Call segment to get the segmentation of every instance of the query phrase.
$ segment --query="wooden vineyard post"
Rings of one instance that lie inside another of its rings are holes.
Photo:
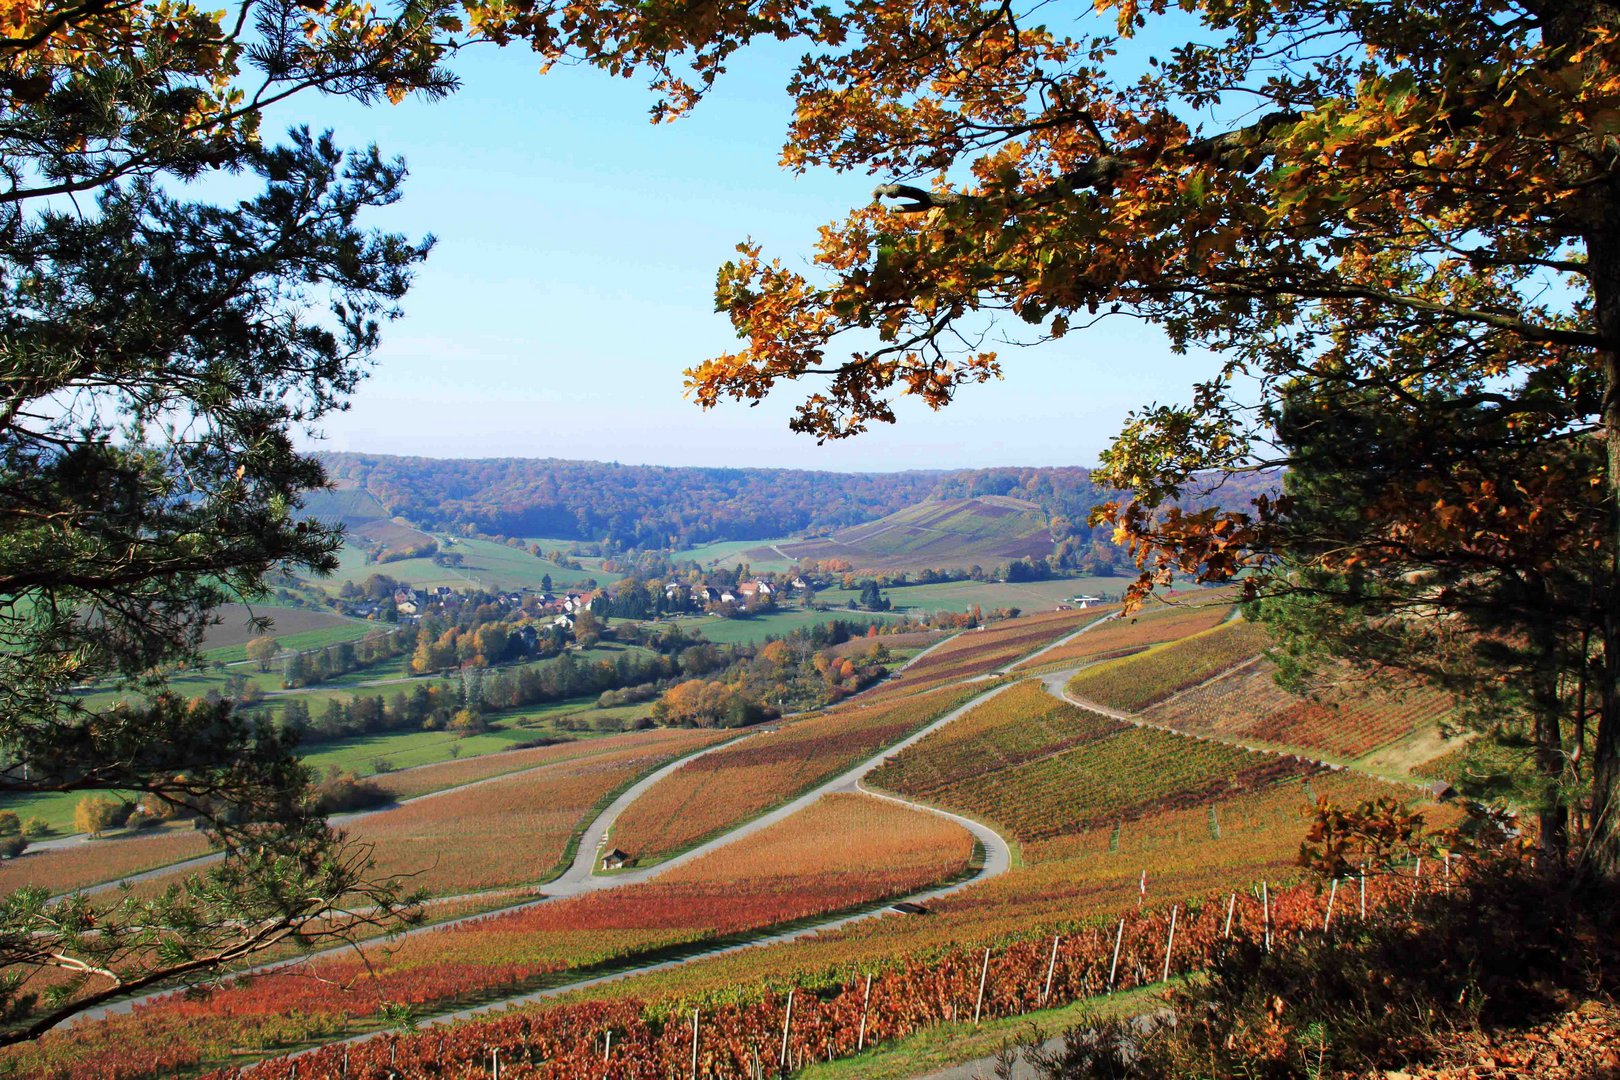
[[[1049,998],[1055,969],[1055,963],[1061,936],[1055,935],[1054,938],[1040,1003],[1044,1006]]]
[[[982,1013],[982,1007],[986,988],[989,962],[991,950],[987,947],[984,952],[981,973],[973,1019],[973,1025],[978,1026]]]
[[[1139,891],[1138,908],[1141,909],[1145,901],[1146,891],[1146,872],[1145,868],[1141,873],[1139,885]]]
[[[1360,871],[1359,880],[1360,901],[1359,906],[1359,916],[1364,921],[1366,917],[1366,876],[1364,868]]]
[[[1324,924],[1323,931],[1325,937],[1328,933],[1330,928],[1338,883],[1338,878],[1333,878],[1331,884],[1330,895],[1324,919]]]
[[[499,1080],[500,1076],[500,1052],[498,1047],[491,1049],[492,1059],[492,1080]]]
[[[341,1080],[347,1080],[349,1063],[349,1048],[346,1043],[343,1048],[343,1052],[340,1065],[340,1076]],[[494,1080],[499,1080],[497,1076]]]
[[[605,1038],[603,1059],[604,1065],[608,1064],[611,1052],[612,1036],[612,1031],[610,1027],[606,1032]]]
[[[699,1010],[694,1008],[692,1018],[692,1043],[691,1066],[691,1080],[697,1080],[699,1061]]]
[[[1445,892],[1449,895],[1451,883],[1451,854],[1448,850],[1444,857],[1444,886]]]
[[[1173,906],[1167,938],[1166,951],[1161,978],[1161,982],[1168,979],[1172,955],[1173,946],[1179,908],[1179,904]]]
[[[1121,918],[1116,935],[1116,942],[1113,952],[1108,988],[1111,994],[1114,988],[1125,920]]]
[[[1269,889],[1268,882],[1262,881],[1263,929],[1264,948],[1268,953],[1271,949],[1271,925],[1269,909]]]
[[[785,1068],[788,1061],[789,1034],[794,998],[794,989],[790,989],[787,1001],[783,1028],[781,1048],[779,1056],[779,1067]]]
[[[1235,899],[1236,895],[1234,890],[1230,895],[1228,910],[1223,935],[1223,939],[1230,939],[1233,920],[1235,909]]]
[[[869,973],[866,977],[862,1008],[858,1031],[857,1052],[864,1050],[864,1042],[867,1023],[873,976]]]

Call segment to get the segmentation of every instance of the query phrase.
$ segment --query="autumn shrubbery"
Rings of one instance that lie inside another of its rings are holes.
[[[1407,904],[1390,904],[1363,920],[1342,917],[1328,934],[1276,940],[1269,952],[1259,934],[1242,933],[1218,950],[1205,978],[1172,998],[1175,1023],[1144,1026],[1125,1020],[1101,1020],[1076,1027],[1056,1050],[1025,1049],[1042,1077],[1127,1077],[1155,1080],[1191,1076],[1243,1076],[1256,1080],[1368,1074],[1381,1069],[1404,1068],[1442,1056],[1462,1032],[1515,1030],[1541,1023],[1593,996],[1612,995],[1620,986],[1620,923],[1614,902],[1572,892],[1564,879],[1538,874],[1517,854],[1487,855],[1448,890],[1425,890]],[[1341,913],[1351,892],[1340,889]]]

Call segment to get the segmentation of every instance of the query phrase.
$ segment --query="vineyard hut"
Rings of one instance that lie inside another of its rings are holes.
[[[630,864],[633,860],[632,856],[620,849],[614,848],[602,857],[602,867],[609,870],[622,868]]]
[[[902,901],[892,905],[892,909],[898,912],[911,915],[925,915],[930,913],[930,909],[923,905],[912,901]]]

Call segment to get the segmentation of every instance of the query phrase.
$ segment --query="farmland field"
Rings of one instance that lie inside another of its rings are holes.
[[[243,1048],[271,1048],[347,1030],[352,1021],[373,1022],[380,1002],[423,1008],[517,987],[634,953],[738,934],[909,893],[966,869],[972,850],[972,838],[958,826],[935,815],[856,795],[828,798],[782,822],[645,884],[548,903],[409,938],[389,948],[365,947],[366,959],[340,956],[272,974],[191,1001],[179,994],[142,1007],[134,1014],[77,1026],[7,1055],[5,1061],[31,1076],[119,1077],[171,1072]],[[155,1049],[155,1060],[126,1054],[131,1041]]]
[[[1256,657],[1269,645],[1269,636],[1263,628],[1249,623],[1232,623],[1130,656],[1083,669],[1068,684],[1069,692],[1103,706],[1130,712],[1136,712]]]
[[[761,540],[721,541],[672,551],[669,556],[672,562],[692,561],[707,567],[730,569],[741,563],[746,563],[754,572],[780,572],[792,569],[796,562],[771,549],[771,545],[792,543],[793,537]]]
[[[1310,770],[1292,759],[1127,725],[1055,700],[1030,681],[979,705],[956,725],[937,732],[899,754],[872,774],[870,783],[1000,825],[1025,843],[1085,830],[1100,824],[1134,820],[1168,809],[1203,804]]]
[[[970,580],[889,588],[883,590],[897,612],[918,615],[941,611],[964,612],[977,605],[986,613],[1003,608],[1018,607],[1025,613],[1047,612],[1081,594],[1119,596],[1133,579],[1108,577],[1074,577],[1032,582],[983,582]],[[859,590],[828,589],[817,593],[817,600],[836,607],[859,597]]]
[[[933,902],[927,919],[888,914],[787,944],[764,946],[728,956],[696,960],[673,971],[648,974],[564,996],[560,1002],[608,999],[758,995],[764,986],[791,979],[814,985],[887,969],[912,957],[927,958],[944,949],[977,948],[1017,937],[1085,930],[1122,909],[1134,909],[1145,871],[1148,904],[1166,905],[1175,900],[1268,879],[1274,887],[1298,878],[1297,849],[1314,796],[1325,796],[1340,805],[1402,792],[1380,782],[1344,772],[1312,777],[1308,791],[1298,779],[1228,796],[1205,806],[1156,812],[1115,830],[1110,826],[1023,845],[1023,863],[1008,873]]]
[[[461,554],[464,563],[459,567],[441,566],[427,556],[368,564],[364,549],[345,543],[339,554],[339,566],[330,577],[312,580],[312,584],[333,593],[346,579],[359,584],[373,574],[385,575],[415,588],[430,588],[443,585],[459,591],[474,588],[497,590],[540,587],[542,577],[549,574],[555,588],[567,588],[593,578],[603,585],[622,576],[598,568],[573,571],[515,548],[484,539],[437,537],[442,554]]]
[[[611,842],[645,864],[674,854],[757,815],[834,776],[951,710],[989,687],[953,687],[887,704],[865,704],[863,698],[822,714],[757,730],[736,744],[690,762],[648,790],[623,813],[612,829]]]
[[[758,643],[769,637],[781,637],[796,629],[838,621],[852,622],[862,626],[883,623],[899,617],[893,614],[843,610],[835,608],[823,612],[800,608],[784,608],[754,616],[732,619],[710,616],[680,619],[679,624],[684,631],[696,630],[709,640],[718,644]]]
[[[148,833],[118,834],[95,840],[87,839],[69,846],[29,851],[0,865],[0,892],[25,887],[44,887],[53,893],[62,893],[163,866],[207,853],[211,847],[206,837],[187,823],[179,823]]]
[[[1095,608],[1038,614],[989,624],[982,630],[964,631],[932,651],[877,691],[876,696],[888,696],[984,676],[1065,636],[1107,615],[1108,609]]]
[[[262,633],[275,637],[286,650],[312,649],[339,642],[356,640],[369,634],[385,632],[390,628],[385,625],[351,618],[324,611],[256,603],[251,605],[225,604],[216,612],[221,621],[207,629],[202,646],[206,659],[228,663],[246,660],[245,644]],[[273,624],[268,630],[261,631],[252,627],[248,620],[254,616],[270,618]]]
[[[716,731],[653,731],[641,736],[585,744],[596,751],[538,767],[518,775],[451,790],[360,819],[347,830],[358,841],[374,844],[379,873],[413,874],[412,885],[436,895],[455,895],[513,886],[536,885],[557,873],[567,853],[569,840],[584,823],[587,815],[606,797],[666,761],[725,737]]]
[[[1081,663],[1127,655],[1152,645],[1175,640],[1214,628],[1229,616],[1231,609],[1223,605],[1205,605],[1186,609],[1159,607],[1136,615],[1116,619],[1088,631],[1071,642],[1014,666],[1014,671],[1056,669]]]
[[[1342,689],[1316,702],[1283,691],[1274,681],[1274,666],[1263,660],[1196,688],[1144,713],[1144,719],[1156,724],[1229,738],[1285,745],[1355,759],[1421,728],[1432,728],[1451,711],[1453,704],[1445,694],[1431,690],[1400,694],[1386,691],[1370,695]]]

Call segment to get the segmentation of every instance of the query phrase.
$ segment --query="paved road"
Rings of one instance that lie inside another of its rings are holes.
[[[1028,655],[1014,659],[997,671],[996,674],[1010,674],[1013,668],[1021,666],[1029,667],[1042,656],[1066,645],[1082,635],[1108,622],[1123,617],[1121,612],[1112,612],[1090,622],[1071,633]]]

